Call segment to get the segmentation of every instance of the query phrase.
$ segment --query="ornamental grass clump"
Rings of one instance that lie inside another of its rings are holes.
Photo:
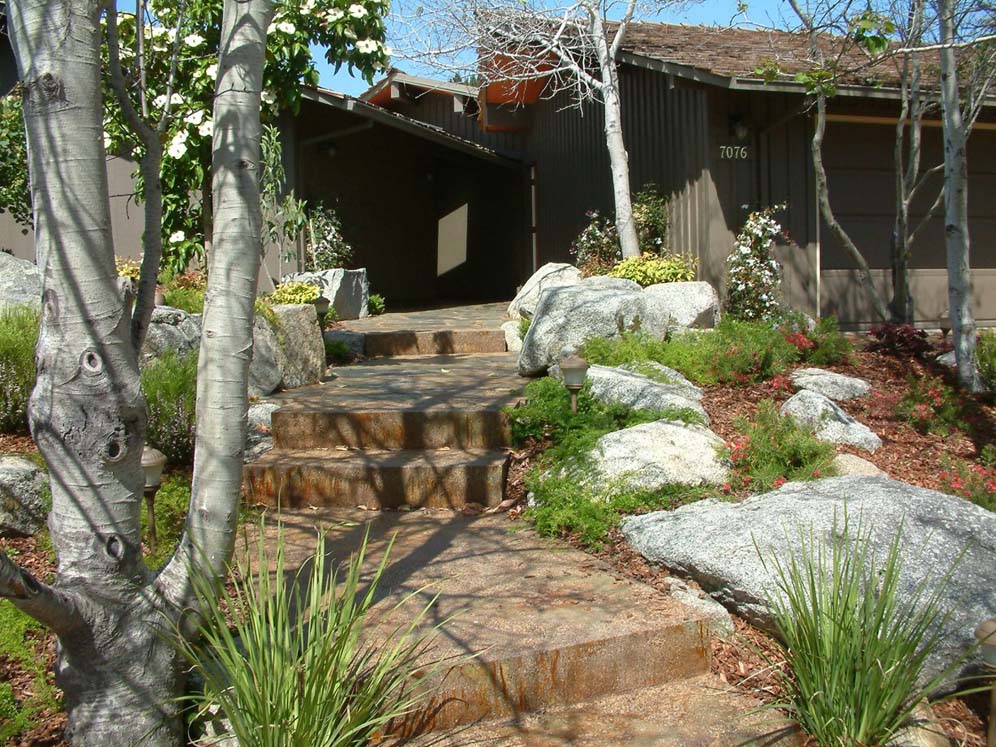
[[[419,632],[434,599],[410,616],[399,629],[371,628],[368,618],[374,604],[382,595],[380,584],[390,556],[392,540],[371,579],[362,574],[368,548],[368,534],[356,554],[334,566],[328,559],[336,544],[322,534],[313,554],[296,572],[287,567],[283,529],[279,527],[274,546],[258,540],[254,554],[248,547],[236,562],[230,585],[220,589],[216,580],[194,572],[193,584],[202,612],[200,637],[192,643],[179,635],[176,646],[205,686],[186,699],[200,716],[217,713],[230,723],[230,732],[242,747],[367,747],[393,721],[415,710],[431,693],[430,687],[416,684],[416,669],[423,680],[435,674],[439,666],[422,662],[435,630]],[[400,601],[398,606],[415,604],[414,593]],[[263,537],[264,523],[260,518],[258,537]]]
[[[38,312],[29,307],[5,307],[0,312],[0,433],[19,433],[28,431],[27,408],[30,396],[35,383],[35,348],[37,344],[40,318]]]
[[[780,313],[780,298],[781,268],[772,255],[774,240],[784,234],[782,226],[772,216],[786,206],[780,205],[751,213],[736,240],[733,252],[727,257],[727,274],[725,310],[727,315],[744,320],[774,319]]]
[[[912,719],[914,711],[931,693],[948,683],[969,654],[959,658],[937,675],[924,679],[925,662],[941,643],[943,626],[951,613],[942,607],[942,590],[956,568],[952,567],[933,583],[919,582],[911,592],[899,591],[906,549],[900,526],[883,559],[875,556],[870,534],[859,527],[852,533],[845,517],[840,527],[835,519],[830,549],[812,531],[800,533],[800,546],[781,559],[758,552],[767,567],[773,570],[778,593],[773,596],[774,621],[790,671],[769,660],[785,695],[771,706],[784,710],[821,747],[886,747]]]

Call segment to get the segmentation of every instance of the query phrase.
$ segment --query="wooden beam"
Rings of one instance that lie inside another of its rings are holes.
[[[859,124],[873,124],[894,126],[898,121],[898,117],[871,115],[831,114],[827,114],[826,117],[827,122],[833,122]],[[987,131],[996,131],[996,123],[986,122],[977,122],[973,125],[973,129]],[[939,120],[922,120],[923,127],[941,127],[943,123]]]

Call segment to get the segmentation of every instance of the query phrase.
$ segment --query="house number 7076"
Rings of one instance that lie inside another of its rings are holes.
[[[748,158],[748,148],[744,145],[720,145],[720,158],[726,160],[743,160]]]

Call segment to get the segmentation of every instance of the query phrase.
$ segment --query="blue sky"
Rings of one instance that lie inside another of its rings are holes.
[[[677,11],[668,11],[653,19],[664,22],[711,25],[728,25],[736,14],[737,4],[736,0],[707,0],[691,4]],[[313,52],[320,74],[320,85],[347,94],[356,95],[367,89],[367,83],[358,77],[351,77],[344,68],[337,75],[325,60],[320,50],[316,49]],[[755,23],[771,26],[784,26],[783,9],[787,4],[782,0],[750,0],[748,15]]]

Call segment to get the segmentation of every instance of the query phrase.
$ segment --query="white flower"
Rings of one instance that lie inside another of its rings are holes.
[[[189,124],[195,126],[199,126],[203,121],[205,117],[206,113],[204,110],[198,110],[193,112],[186,117],[184,121]]]
[[[193,33],[186,36],[183,41],[188,46],[193,47],[197,47],[205,42],[205,38],[197,33]]]
[[[383,52],[385,56],[390,57],[393,53],[392,47],[387,46],[383,46]],[[659,238],[655,243],[661,244],[662,242]]]
[[[261,98],[264,103],[268,105],[272,105],[276,100],[276,94],[269,90],[264,90],[261,95]]]
[[[169,239],[169,243],[173,243],[173,244],[182,242],[186,239],[185,232],[181,230],[178,230],[170,235]]]
[[[277,29],[286,34],[291,35],[296,32],[296,26],[291,22],[287,21],[283,21],[277,24]]]
[[[205,72],[208,77],[213,80],[217,79],[218,71],[218,63],[213,63],[206,68]]]
[[[103,136],[103,142],[105,151],[111,149],[112,142],[110,136],[105,132]]]
[[[202,136],[207,137],[213,135],[213,120],[207,119],[198,126],[198,133]]]
[[[152,101],[154,105],[159,108],[164,108],[167,104],[167,97],[165,94],[161,94]],[[184,102],[179,93],[173,92],[168,99],[168,103],[172,105],[178,105]]]
[[[367,15],[367,11],[365,7],[359,4],[351,4],[348,10],[349,15],[353,17],[358,19],[362,18]]]
[[[309,14],[313,13],[316,7],[316,3],[315,0],[307,0],[300,8],[301,12],[305,14]]]
[[[186,141],[188,137],[186,130],[181,130],[175,134],[167,151],[170,156],[175,159],[181,158],[187,151]]]
[[[356,42],[356,47],[358,51],[364,54],[370,54],[376,51],[378,47],[378,42],[374,40],[364,39]]]
[[[334,23],[342,19],[345,14],[343,10],[337,8],[333,8],[326,13],[325,18],[327,23]]]

